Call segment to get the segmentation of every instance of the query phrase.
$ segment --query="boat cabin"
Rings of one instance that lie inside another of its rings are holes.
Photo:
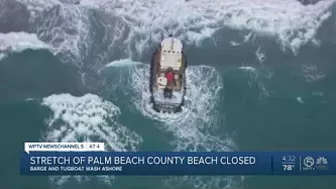
[[[183,46],[181,41],[175,38],[170,37],[165,39],[161,42],[161,46],[157,48],[155,56],[155,60],[156,84],[157,89],[169,89],[175,91],[181,91],[183,85],[183,81],[185,65],[184,64],[185,62],[182,50]]]

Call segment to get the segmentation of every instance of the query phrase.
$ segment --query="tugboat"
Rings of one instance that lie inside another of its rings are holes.
[[[187,60],[185,55],[183,51],[183,44],[179,39],[175,38],[171,35],[167,36],[169,37],[163,39],[160,44],[156,49],[152,57],[150,69],[150,82],[151,102],[153,105],[153,109],[158,112],[176,113],[181,111],[184,104],[184,97],[186,93],[186,76]]]

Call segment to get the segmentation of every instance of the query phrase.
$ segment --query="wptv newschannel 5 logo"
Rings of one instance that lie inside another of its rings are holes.
[[[301,170],[304,171],[327,171],[329,167],[328,166],[328,159],[325,157],[321,156],[317,157],[308,156],[304,158],[303,159],[301,163]]]

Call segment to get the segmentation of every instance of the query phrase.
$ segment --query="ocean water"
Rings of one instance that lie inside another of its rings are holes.
[[[309,1],[283,0],[64,0],[0,0],[0,124],[2,128],[0,135],[1,152],[0,165],[0,187],[10,189],[33,188],[106,188],[239,189],[335,189],[335,177],[225,176],[144,177],[82,176],[24,177],[19,175],[19,155],[25,141],[94,141],[105,142],[109,150],[126,151],[150,150],[155,151],[265,151],[336,150],[335,143],[336,81],[335,54],[336,44],[335,5],[333,0]],[[180,114],[160,114],[153,111],[149,104],[148,80],[149,62],[153,50],[160,40],[171,33],[184,41],[189,64],[187,71],[188,91],[186,105]]]

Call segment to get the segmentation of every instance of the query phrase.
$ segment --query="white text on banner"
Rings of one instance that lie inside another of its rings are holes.
[[[25,144],[24,148],[25,152],[29,154],[29,152],[35,151],[36,152],[52,152],[50,151],[59,152],[73,152],[94,151],[105,151],[105,147],[104,143],[94,142],[25,142]]]

